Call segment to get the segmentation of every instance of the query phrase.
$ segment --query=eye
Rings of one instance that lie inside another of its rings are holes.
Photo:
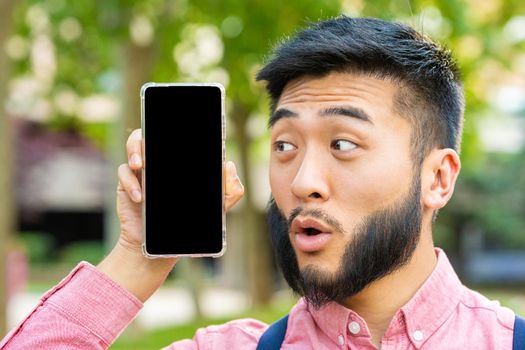
[[[337,140],[333,141],[331,147],[337,150],[344,151],[350,151],[358,147],[357,146],[355,143],[354,143],[350,141],[342,139]]]
[[[280,152],[286,152],[291,151],[295,149],[295,146],[290,143],[282,141],[277,141],[275,142],[273,147],[275,151]]]

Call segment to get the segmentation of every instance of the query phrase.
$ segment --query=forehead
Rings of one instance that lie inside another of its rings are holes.
[[[362,74],[339,72],[333,72],[323,77],[304,76],[291,81],[286,85],[276,105],[275,111],[270,122],[271,126],[284,116],[290,116],[290,113],[279,113],[284,110],[293,112],[300,117],[303,112],[343,106],[364,112],[373,124],[380,123],[383,118],[391,116],[394,112],[394,98],[398,88],[394,82],[388,78],[382,79]]]

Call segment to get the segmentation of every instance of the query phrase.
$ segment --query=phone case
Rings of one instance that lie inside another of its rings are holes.
[[[148,82],[143,85],[140,90],[141,108],[141,126],[144,137],[146,137],[145,122],[145,115],[144,111],[145,105],[145,90],[150,87],[175,86],[209,86],[218,87],[221,92],[221,109],[222,157],[222,242],[222,248],[220,252],[208,254],[209,253],[199,254],[164,254],[160,255],[148,253],[146,245],[146,220],[145,205],[147,198],[147,189],[145,185],[146,176],[145,169],[142,169],[142,184],[144,199],[142,203],[143,231],[143,241],[142,248],[144,256],[151,259],[162,258],[185,257],[212,257],[216,258],[222,256],[226,250],[226,227],[225,204],[224,200],[225,196],[225,178],[224,174],[225,160],[225,140],[226,136],[225,131],[225,90],[222,84],[218,83],[162,83]],[[143,155],[145,164],[147,164],[145,150],[146,145],[144,141],[144,153]]]

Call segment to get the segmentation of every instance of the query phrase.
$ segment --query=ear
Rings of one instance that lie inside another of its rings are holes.
[[[439,209],[445,206],[452,196],[457,178],[461,167],[460,160],[457,152],[449,148],[444,149],[436,149],[432,150],[423,163],[422,174],[422,183],[423,187],[422,192],[424,206],[430,209],[435,210]]]

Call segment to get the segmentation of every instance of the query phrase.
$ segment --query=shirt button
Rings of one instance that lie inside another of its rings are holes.
[[[354,335],[359,333],[360,331],[360,327],[359,323],[353,321],[349,323],[348,328],[351,333],[354,334]]]
[[[338,342],[340,346],[343,346],[345,341],[344,342],[344,338],[343,335],[339,335],[338,338]]]
[[[416,341],[420,341],[423,340],[424,335],[423,334],[420,330],[418,330],[413,333],[413,337]]]

